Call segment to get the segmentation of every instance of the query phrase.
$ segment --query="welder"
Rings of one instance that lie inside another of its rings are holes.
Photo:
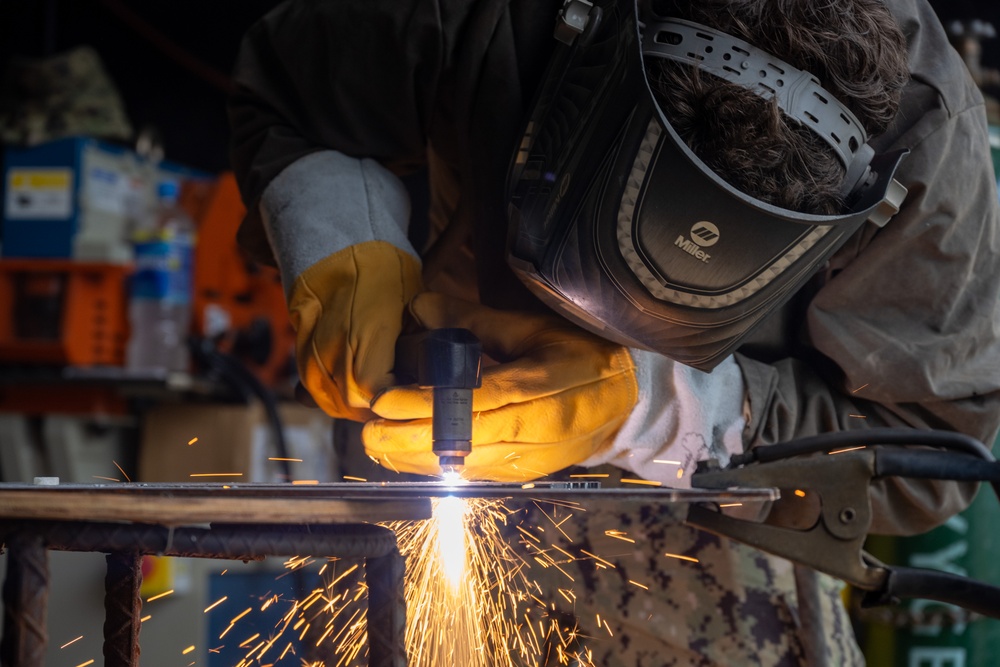
[[[472,479],[526,481],[574,466],[604,466],[683,487],[696,462],[810,434],[887,425],[954,429],[992,443],[1000,421],[1000,214],[990,161],[983,100],[925,0],[746,1],[618,0],[294,0],[277,7],[248,32],[236,68],[237,91],[232,99],[233,160],[249,212],[239,237],[254,257],[280,267],[298,337],[298,366],[304,386],[333,417],[364,422],[364,450],[391,470],[437,475],[440,463],[429,447],[430,391],[396,382],[393,345],[404,330],[455,327],[471,330],[491,360],[474,395],[475,427],[463,474]],[[863,663],[835,582],[812,571],[675,523],[666,507],[629,514],[611,507],[578,519],[583,541],[620,527],[636,537],[635,551],[616,559],[613,579],[582,562],[574,611],[598,665],[850,665]],[[874,487],[874,531],[900,535],[928,530],[965,507],[976,489],[969,485],[911,480]],[[699,558],[698,568],[662,556],[665,551]],[[648,581],[649,592],[638,596],[629,581]]]

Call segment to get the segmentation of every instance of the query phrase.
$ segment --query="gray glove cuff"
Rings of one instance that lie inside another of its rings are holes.
[[[745,387],[740,369],[731,355],[709,373],[676,363],[657,353],[630,348],[636,367],[636,376],[639,387],[639,400],[611,444],[581,464],[587,466],[609,463],[634,473],[644,479],[658,481],[669,487],[688,488],[696,461],[714,457],[727,464],[731,454],[743,452],[744,406]]]
[[[286,294],[301,273],[320,260],[351,245],[374,240],[386,241],[420,259],[407,238],[410,209],[407,191],[397,177],[374,160],[352,158],[336,151],[322,151],[307,155],[288,166],[270,183],[261,196],[259,207],[264,226],[279,267]]]

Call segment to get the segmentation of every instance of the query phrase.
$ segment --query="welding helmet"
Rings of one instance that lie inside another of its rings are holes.
[[[632,0],[568,0],[560,14],[557,49],[548,66],[508,175],[508,263],[521,280],[550,307],[592,332],[623,345],[656,351],[694,368],[710,370],[736,348],[755,326],[790,298],[867,219],[881,226],[894,214],[907,191],[892,177],[905,151],[876,156],[859,121],[811,76],[737,38],[697,24],[655,15]],[[720,178],[689,149],[658,108],[643,65],[644,58],[665,58],[693,64],[702,71],[747,86],[765,97],[774,97],[785,114],[810,127],[834,149],[846,168],[845,209],[841,215],[810,215],[783,209],[743,194]]]

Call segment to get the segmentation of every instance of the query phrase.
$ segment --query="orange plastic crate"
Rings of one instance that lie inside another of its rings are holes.
[[[74,365],[79,366],[108,365],[120,366],[124,364],[126,343],[129,335],[126,280],[132,268],[127,265],[60,260],[26,259],[0,259],[0,361],[9,363]]]

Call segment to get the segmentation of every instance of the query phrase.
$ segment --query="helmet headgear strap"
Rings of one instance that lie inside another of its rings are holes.
[[[869,164],[875,152],[867,143],[867,133],[855,115],[843,104],[821,86],[817,78],[809,72],[798,69],[742,40],[704,25],[680,19],[659,17],[645,24],[642,48],[643,56],[655,56],[695,66],[700,70],[749,89],[766,99],[774,99],[782,112],[811,130],[831,147],[847,171],[841,193],[847,199],[873,180]]]

